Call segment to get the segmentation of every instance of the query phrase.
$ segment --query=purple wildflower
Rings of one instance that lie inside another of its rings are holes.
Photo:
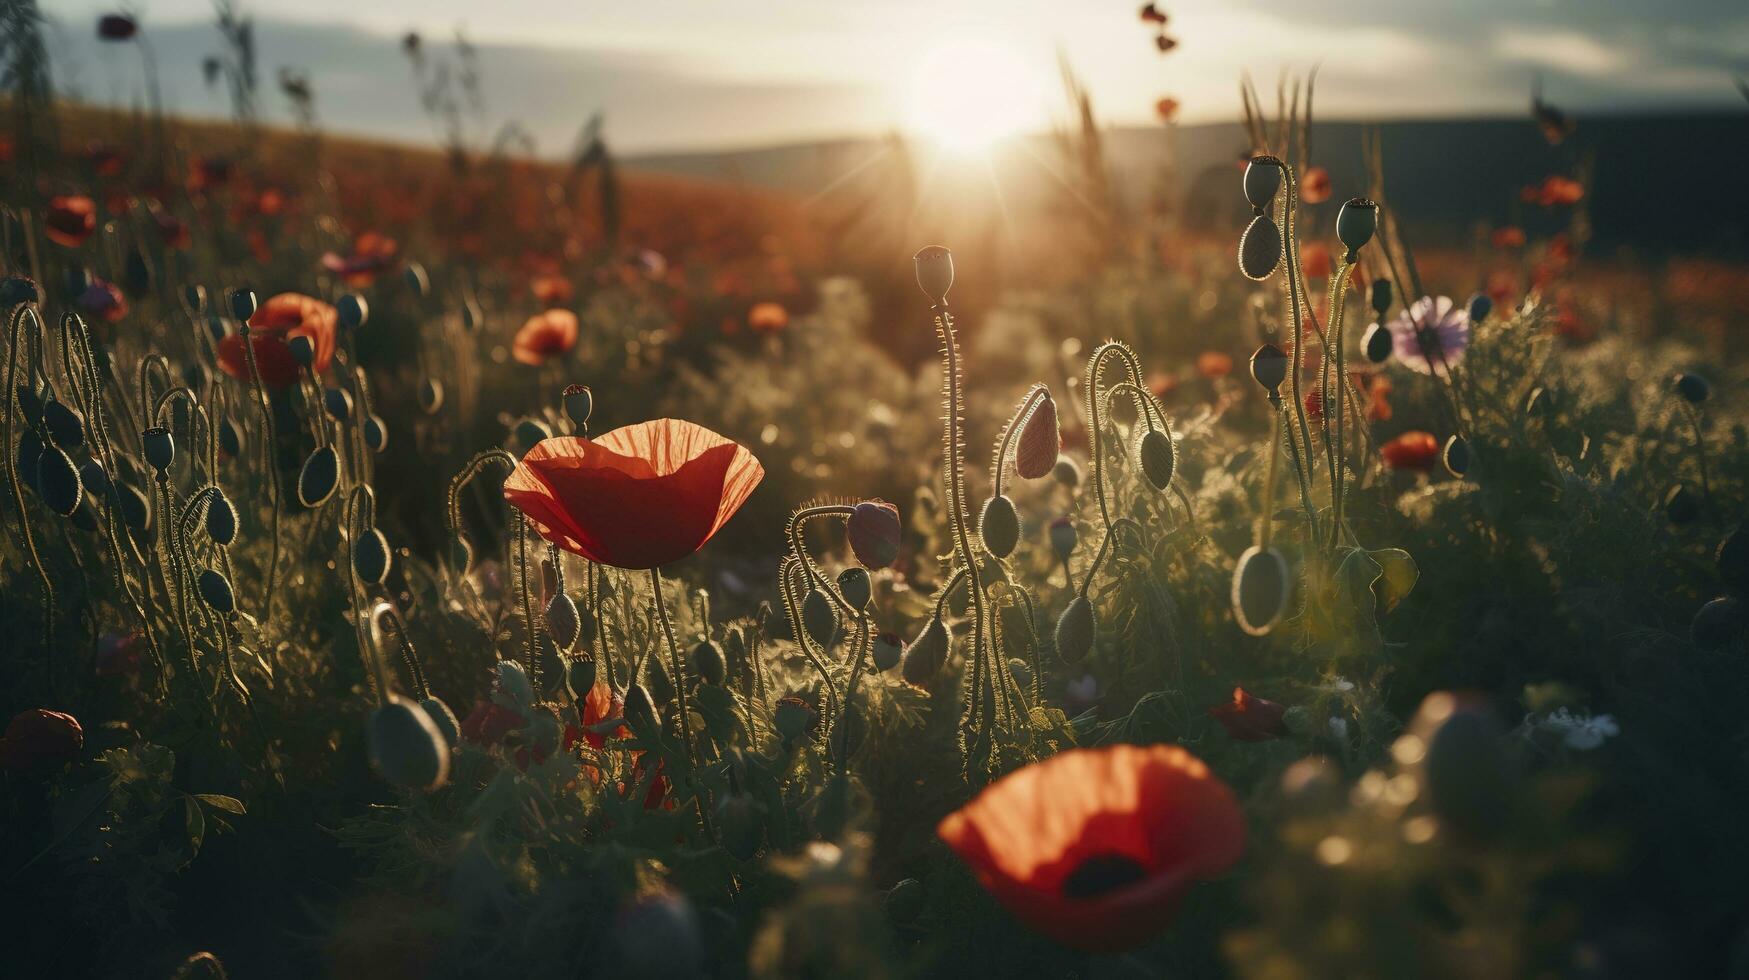
[[[1447,296],[1421,298],[1387,325],[1393,339],[1394,353],[1399,362],[1415,372],[1426,374],[1443,373],[1444,369],[1461,363],[1470,339],[1470,322],[1467,309]]]

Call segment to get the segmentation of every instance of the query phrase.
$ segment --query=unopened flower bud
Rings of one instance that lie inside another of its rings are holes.
[[[913,256],[918,286],[937,306],[945,305],[947,294],[953,285],[955,276],[952,254],[947,247],[932,245],[921,249]]]

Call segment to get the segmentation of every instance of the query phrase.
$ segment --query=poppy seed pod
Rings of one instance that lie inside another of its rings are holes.
[[[845,568],[838,576],[837,581],[841,596],[856,610],[865,610],[872,598],[872,582],[866,569],[855,566]]]
[[[1699,498],[1684,485],[1678,484],[1667,493],[1664,502],[1665,515],[1672,524],[1679,526],[1689,524],[1699,518],[1701,509]]]
[[[1461,436],[1453,435],[1448,438],[1442,450],[1442,462],[1449,473],[1455,477],[1463,477],[1469,468],[1470,462],[1470,452],[1467,442]]]
[[[433,378],[422,380],[417,393],[417,400],[422,411],[428,415],[436,414],[441,408],[444,402],[444,388],[441,381]]]
[[[1347,261],[1354,261],[1357,251],[1370,242],[1376,233],[1378,220],[1378,204],[1363,198],[1354,198],[1342,205],[1337,217],[1336,228],[1338,237],[1347,250]]]
[[[1250,360],[1250,369],[1253,379],[1270,394],[1276,393],[1285,381],[1289,367],[1289,356],[1273,343],[1265,343],[1256,350]]]
[[[543,422],[529,417],[518,422],[513,431],[513,437],[516,444],[525,453],[546,439],[551,438],[552,432]]]
[[[1259,214],[1253,218],[1243,233],[1239,243],[1238,260],[1241,271],[1246,277],[1256,281],[1266,280],[1274,273],[1281,260],[1283,249],[1283,239],[1279,227],[1269,215]]]
[[[0,310],[10,310],[17,305],[36,301],[40,295],[35,280],[22,276],[7,276],[0,280]]]
[[[592,414],[593,406],[592,390],[586,386],[578,384],[566,385],[562,392],[563,407],[569,419],[579,430],[585,429]]]
[[[324,407],[328,414],[337,421],[344,424],[350,421],[353,409],[353,399],[350,392],[341,388],[328,388],[324,393],[323,399]]]
[[[430,294],[430,283],[428,275],[423,266],[419,262],[409,261],[403,271],[403,277],[407,286],[417,299],[424,299]]]
[[[1081,480],[1081,469],[1073,459],[1060,455],[1052,471],[1053,479],[1060,485],[1067,489],[1072,491],[1079,487]]]
[[[924,887],[918,879],[907,878],[900,881],[892,887],[883,900],[883,911],[891,922],[900,925],[908,925],[916,921],[923,911],[925,898]]]
[[[1467,307],[1469,319],[1472,327],[1485,321],[1492,311],[1493,307],[1493,300],[1485,293],[1476,293],[1470,299]]]
[[[787,741],[792,741],[801,736],[813,725],[815,712],[804,699],[794,696],[788,696],[779,700],[774,709],[774,724],[780,735]]]
[[[391,694],[389,702],[374,711],[368,723],[368,746],[372,764],[390,783],[409,790],[426,791],[436,789],[446,781],[450,763],[449,752],[443,732],[419,705]]]
[[[313,451],[302,466],[297,483],[297,492],[300,503],[306,508],[313,509],[326,502],[335,489],[339,481],[340,461],[337,453],[332,446],[321,446]]]
[[[251,317],[253,317],[258,307],[257,295],[251,290],[243,288],[231,290],[229,298],[229,305],[233,318],[246,325]]]
[[[216,426],[220,452],[232,459],[240,457],[242,453],[242,433],[240,428],[232,418],[227,416],[220,419]]]
[[[872,660],[877,672],[886,672],[898,664],[903,654],[903,641],[896,633],[882,632],[875,637],[872,644]]]
[[[1729,596],[1715,598],[1702,606],[1692,619],[1690,633],[1692,642],[1701,649],[1714,650],[1726,646],[1743,633],[1749,618],[1746,614],[1741,600]]]
[[[1096,631],[1095,613],[1090,600],[1085,594],[1076,594],[1059,618],[1055,631],[1055,639],[1058,655],[1066,663],[1077,663],[1091,651]]]
[[[1238,625],[1249,635],[1262,636],[1270,632],[1285,613],[1292,590],[1290,572],[1285,559],[1277,549],[1252,546],[1241,555],[1234,570],[1231,599]]]
[[[1048,530],[1051,546],[1060,561],[1067,561],[1074,551],[1078,543],[1078,535],[1070,518],[1065,516],[1052,520]]]
[[[340,297],[335,304],[338,326],[344,329],[353,330],[360,328],[367,322],[369,314],[368,304],[364,297],[354,294],[347,294]]]
[[[70,517],[78,510],[83,496],[83,487],[79,472],[65,452],[51,445],[42,450],[38,457],[35,468],[38,492],[45,504],[54,512],[64,517]]]
[[[518,707],[525,708],[534,705],[536,700],[535,692],[526,672],[521,664],[512,660],[497,660],[494,666],[495,687]]]
[[[1164,431],[1151,428],[1142,435],[1137,445],[1137,456],[1145,478],[1156,491],[1165,491],[1170,485],[1175,472],[1176,458],[1176,449],[1171,437]]]
[[[238,519],[235,509],[222,490],[215,486],[205,514],[205,525],[209,538],[218,545],[229,547],[235,540],[238,530]]]
[[[945,305],[947,294],[953,285],[955,276],[952,254],[946,247],[931,245],[921,249],[913,256],[918,286],[935,305]]]
[[[1047,392],[1023,421],[1014,455],[1017,474],[1025,479],[1034,480],[1048,475],[1055,464],[1061,447],[1058,413],[1054,401]]]
[[[1370,305],[1374,312],[1382,317],[1390,308],[1393,302],[1393,289],[1391,279],[1380,277],[1373,281],[1370,288]]]
[[[50,400],[44,404],[42,415],[43,423],[52,441],[63,450],[76,451],[84,443],[84,417],[75,409],[58,400]]]
[[[802,610],[802,624],[808,635],[817,644],[823,647],[829,645],[837,630],[837,617],[830,600],[822,588],[813,588],[804,599]]]
[[[567,687],[573,698],[579,701],[585,700],[594,689],[598,674],[598,664],[593,658],[579,658],[566,662],[565,679]]]
[[[1252,158],[1248,163],[1243,176],[1244,193],[1251,206],[1260,212],[1270,207],[1284,182],[1284,165],[1279,158],[1269,155],[1261,155]]]
[[[1364,332],[1362,340],[1363,352],[1368,361],[1375,364],[1382,364],[1390,358],[1394,347],[1394,338],[1383,322],[1374,322]]]
[[[1698,405],[1707,401],[1710,396],[1710,383],[1701,375],[1691,372],[1685,372],[1676,376],[1675,381],[1676,388],[1681,397],[1691,404]],[[50,406],[57,403],[50,402]]]
[[[460,736],[460,725],[452,709],[441,699],[435,696],[428,696],[417,704],[422,709],[441,735],[443,744],[447,747],[453,747],[458,743]]]
[[[1729,589],[1741,596],[1749,595],[1749,533],[1745,533],[1746,524],[1739,524],[1720,543],[1716,551],[1715,560],[1719,575]]]
[[[577,642],[581,629],[581,622],[578,608],[574,600],[563,590],[557,590],[553,594],[546,607],[544,615],[547,633],[561,652],[569,650]]]
[[[906,681],[915,685],[922,685],[935,676],[945,663],[949,652],[950,636],[945,623],[938,617],[933,617],[905,651],[902,675]]]
[[[392,553],[386,538],[379,529],[372,527],[359,536],[352,546],[352,562],[354,570],[362,581],[378,586],[386,579],[392,562]]]
[[[220,572],[213,569],[205,569],[199,575],[197,581],[197,591],[208,607],[222,615],[228,615],[235,611],[235,599],[230,581]]]
[[[648,690],[641,684],[634,683],[627,691],[624,698],[624,718],[638,737],[644,739],[652,738],[660,733],[660,725],[655,704]]]
[[[986,549],[997,558],[1006,558],[1012,553],[1017,544],[1020,532],[1019,517],[1012,500],[1005,495],[998,495],[989,499],[984,506],[979,526],[979,533]]]
[[[388,436],[388,432],[385,421],[378,415],[372,414],[362,420],[360,430],[365,444],[373,453],[382,453],[386,447]]]
[[[692,668],[705,683],[714,686],[720,686],[725,683],[727,676],[727,662],[721,649],[713,642],[707,639],[698,643],[691,652],[691,660]]]
[[[149,465],[162,474],[173,464],[175,456],[174,438],[168,428],[159,426],[146,429],[142,434],[142,442],[145,459]]]
[[[301,335],[291,337],[285,341],[285,346],[293,360],[299,367],[308,369],[314,364],[316,354],[314,345],[309,337]]]
[[[899,514],[895,505],[879,500],[868,500],[856,505],[847,521],[847,536],[853,552],[860,563],[871,570],[889,567],[898,556],[901,532]]]

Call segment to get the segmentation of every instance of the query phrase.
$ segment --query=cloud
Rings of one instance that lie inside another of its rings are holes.
[[[1603,76],[1629,69],[1644,60],[1642,52],[1619,45],[1612,46],[1590,35],[1574,32],[1548,32],[1508,29],[1496,33],[1492,46],[1494,53],[1503,60],[1558,70],[1580,76]]]

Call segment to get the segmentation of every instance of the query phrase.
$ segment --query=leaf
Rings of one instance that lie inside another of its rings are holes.
[[[1381,574],[1371,585],[1381,615],[1389,613],[1405,598],[1411,593],[1419,578],[1419,569],[1412,556],[1402,549],[1388,548],[1369,552],[1370,557],[1380,566]]]
[[[246,806],[238,799],[220,794],[194,794],[194,798],[216,809],[238,815],[246,815]]]
[[[189,861],[193,860],[198,854],[204,839],[206,827],[206,819],[204,811],[195,797],[187,795],[183,796],[185,807],[185,825],[190,845]]]

